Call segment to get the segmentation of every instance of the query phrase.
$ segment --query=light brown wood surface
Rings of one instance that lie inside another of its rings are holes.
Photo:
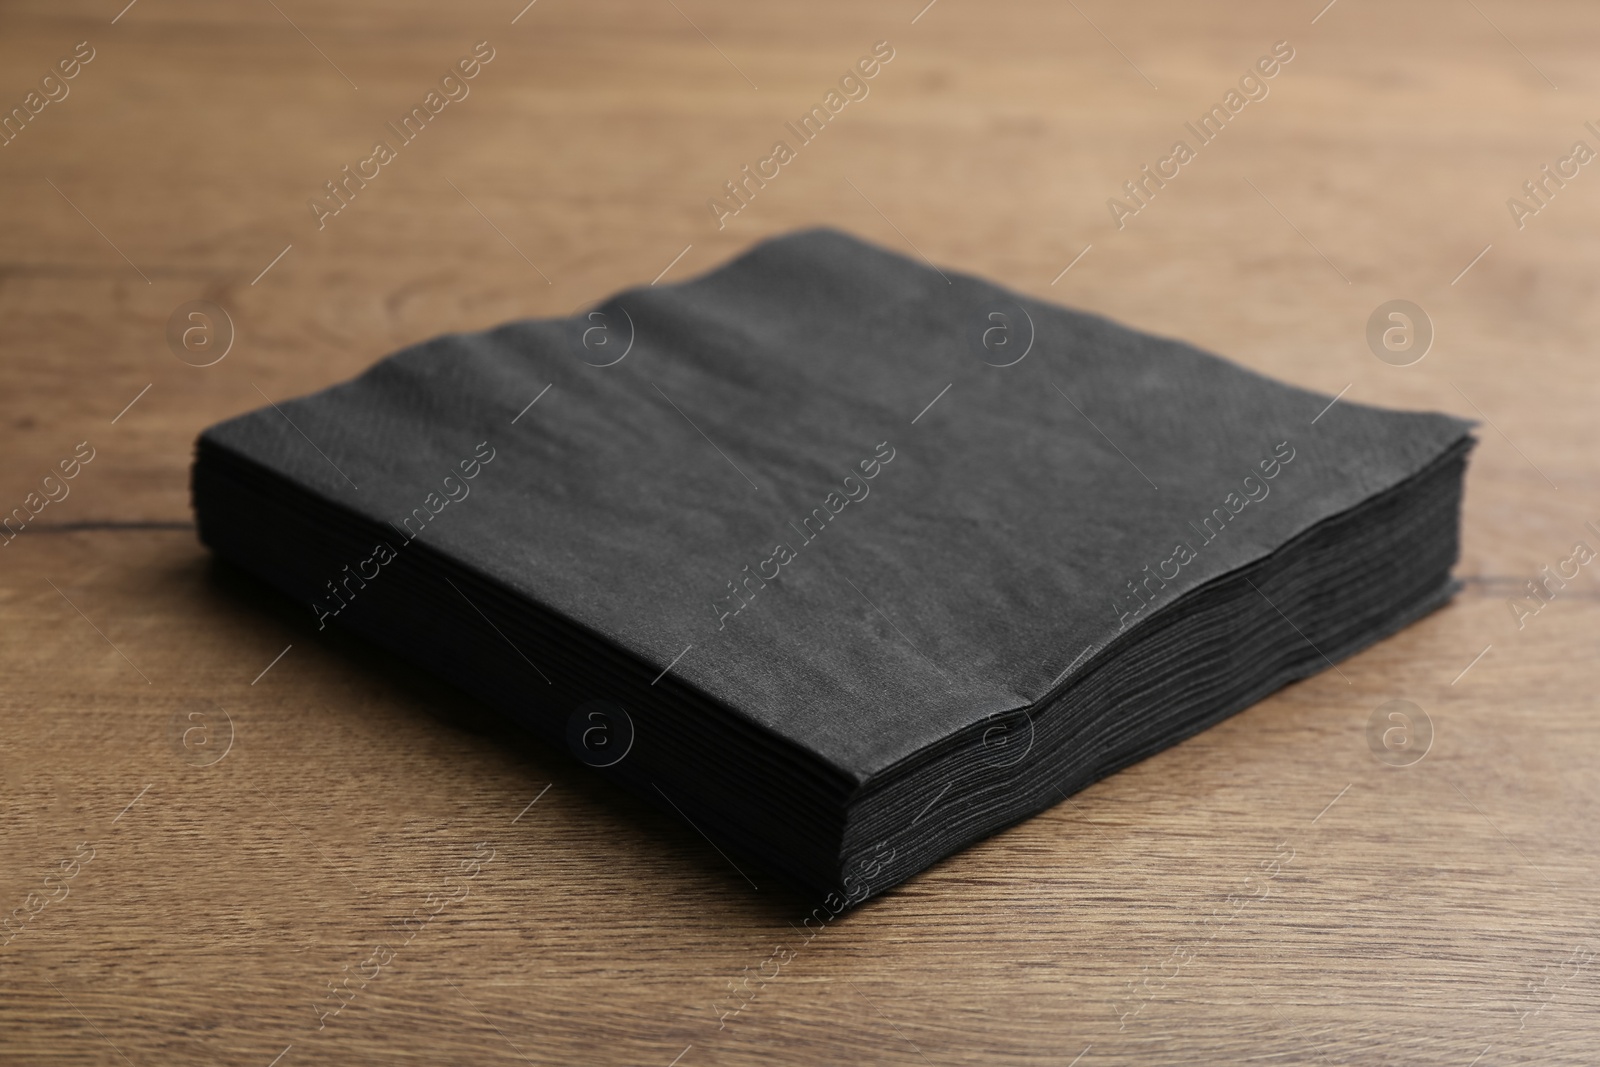
[[[1600,523],[1594,362],[1600,166],[1584,166],[1519,230],[1505,202],[1582,140],[1600,149],[1599,9],[1493,0],[1002,4],[637,2],[352,0],[137,0],[23,0],[0,7],[0,105],[10,110],[81,40],[96,55],[0,154],[0,512],[19,505],[84,440],[95,459],[0,554],[0,914],[21,908],[0,954],[0,1062],[8,1064],[939,1064],[1588,1064],[1600,1059],[1599,766],[1595,563],[1520,629],[1505,600]],[[800,899],[762,878],[755,892],[693,831],[609,790],[565,755],[503,735],[471,701],[307,619],[209,559],[192,528],[186,479],[194,436],[214,420],[348,378],[402,344],[527,316],[565,314],[624,286],[708,270],[760,237],[819,223],[1215,350],[1284,380],[1369,403],[1448,410],[1485,421],[1468,480],[1459,599],[1396,637],[943,863],[806,940]],[[470,87],[320,231],[306,203],[481,40],[496,51]],[[882,39],[896,55],[831,125],[720,231],[705,204]],[[1123,228],[1113,227],[1106,203],[1283,39],[1296,57]],[[176,359],[164,335],[172,311],[191,299],[222,304],[238,330],[226,359],[202,370]],[[1391,367],[1367,349],[1367,316],[1396,297],[1420,303],[1438,334],[1421,363]],[[1368,748],[1368,718],[1392,698],[1419,704],[1436,734],[1424,760],[1389,767]],[[198,709],[209,732],[181,741],[173,719]],[[335,1017],[328,985],[360,990]]]

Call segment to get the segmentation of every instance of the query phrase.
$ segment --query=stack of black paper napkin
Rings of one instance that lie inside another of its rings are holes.
[[[866,899],[943,857],[1358,651],[1449,599],[1469,424],[1445,415],[1385,411],[1280,384],[1191,347],[919,264],[832,231],[810,231],[770,241],[694,282],[629,290],[583,315],[438,338],[393,354],[353,381],[227,421],[200,436],[192,485],[202,540],[304,604],[310,627],[345,626],[489,702],[705,834],[734,862],[748,856],[849,903]]]

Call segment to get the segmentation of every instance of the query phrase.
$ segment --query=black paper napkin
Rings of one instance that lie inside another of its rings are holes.
[[[1448,415],[1386,411],[1284,385],[1191,347],[920,264],[830,230],[768,240],[710,275],[682,284],[628,290],[582,315],[443,337],[398,352],[346,383],[211,427],[198,442],[193,494],[203,541],[305,604],[311,626],[346,626],[490,702],[725,847],[854,903],[942,857],[1363,648],[1449,599],[1469,425]]]

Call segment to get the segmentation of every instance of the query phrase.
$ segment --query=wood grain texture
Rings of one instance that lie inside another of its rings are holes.
[[[1598,148],[1600,10],[1581,3],[1172,2],[978,5],[965,0],[779,5],[540,0],[251,2],[24,0],[0,9],[0,106],[13,108],[81,40],[96,56],[0,153],[1,511],[19,505],[81,440],[96,457],[0,555],[0,915],[22,908],[0,952],[0,1062],[24,1064],[1000,1064],[1591,1064],[1600,1045],[1595,678],[1600,595],[1584,572],[1520,629],[1505,600],[1600,523],[1594,360],[1600,176],[1584,165],[1519,230],[1505,202],[1581,139]],[[605,788],[567,756],[503,734],[472,702],[338,635],[208,559],[190,527],[186,476],[195,434],[216,419],[347,378],[402,344],[524,316],[564,314],[623,286],[704,271],[762,237],[818,222],[1214,350],[1285,380],[1370,403],[1447,410],[1485,421],[1469,477],[1460,599],[1380,646],[947,861],[813,936],[800,930],[802,902],[759,876],[756,893],[693,831]],[[719,231],[705,204],[882,39],[896,56],[831,125]],[[481,40],[496,58],[321,231],[305,204]],[[1105,206],[1280,39],[1296,58],[1120,230]],[[238,333],[226,359],[202,370],[177,360],[164,338],[174,308],[200,298],[226,307]],[[1423,305],[1438,335],[1420,364],[1391,367],[1367,350],[1367,316],[1395,297]],[[1421,705],[1436,731],[1425,760],[1399,769],[1367,747],[1368,718],[1391,698]],[[336,1016],[328,985],[360,989]]]

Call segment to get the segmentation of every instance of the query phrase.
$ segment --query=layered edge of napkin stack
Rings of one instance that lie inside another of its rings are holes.
[[[856,903],[885,890],[939,860],[1241,710],[1288,683],[1325,670],[1440,606],[1452,596],[1464,471],[1473,440],[1466,424],[1406,477],[1302,530],[1267,553],[1161,602],[1067,666],[1042,696],[991,712],[863,777],[733,705],[676,680],[662,686],[660,659],[490,577],[486,567],[403,533],[239,444],[224,424],[203,434],[197,444],[192,491],[201,539],[217,553],[304,604],[316,604],[335,578],[383,555],[381,581],[358,581],[360,593],[331,620],[480,699],[563,748],[571,715],[596,689],[596,678],[620,704],[640,710],[632,755],[601,772],[739,856],[748,856],[814,890]]]

